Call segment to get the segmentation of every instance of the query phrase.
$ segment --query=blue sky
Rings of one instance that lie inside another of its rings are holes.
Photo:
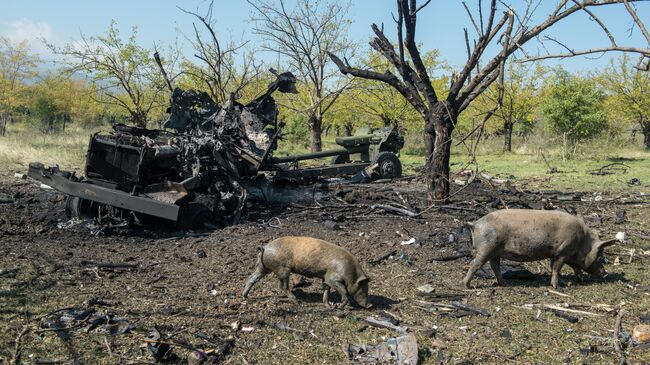
[[[160,45],[172,43],[177,36],[177,30],[191,34],[193,17],[179,11],[177,6],[202,12],[208,4],[208,0],[129,0],[94,1],[70,0],[43,1],[29,0],[16,1],[6,0],[0,15],[0,33],[15,41],[30,40],[35,50],[42,52],[45,58],[51,57],[37,39],[43,37],[56,44],[60,45],[80,39],[80,32],[88,36],[104,32],[113,19],[125,35],[134,26],[138,26],[138,39],[141,44],[151,47],[155,43]],[[463,64],[466,58],[465,45],[462,28],[467,27],[471,32],[472,26],[459,0],[436,0],[419,13],[417,39],[423,46],[423,50],[438,48],[442,58],[454,66]],[[394,40],[395,27],[390,13],[395,11],[395,0],[354,0],[350,8],[349,15],[353,22],[348,36],[366,44],[372,33],[370,29],[370,23],[384,24],[387,34]],[[251,32],[251,7],[243,0],[216,0],[214,16],[217,21],[216,31],[224,38],[251,40],[252,46],[261,41]],[[548,33],[577,49],[608,45],[605,35],[585,13],[573,15]],[[621,45],[646,46],[637,29],[630,38],[626,31],[631,26],[631,20],[621,5],[603,7],[593,10],[603,19]],[[561,62],[568,70],[587,70],[603,66],[611,56],[606,56],[596,60],[587,59],[583,57]],[[650,1],[638,5],[640,17],[650,26]],[[544,0],[538,12],[538,19],[546,15],[556,1]],[[539,47],[538,42],[530,41],[527,48],[530,53],[536,53]],[[185,57],[192,57],[191,49],[186,45],[183,50]],[[468,6],[473,7],[477,0],[467,0]],[[512,0],[513,5],[522,4],[524,0]],[[290,5],[293,0],[285,0]]]

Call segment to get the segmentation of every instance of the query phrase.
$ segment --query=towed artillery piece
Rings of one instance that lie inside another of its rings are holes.
[[[272,95],[275,91],[296,93],[295,78],[290,72],[278,74],[273,71],[277,78],[262,95],[245,105],[236,102],[233,96],[220,107],[205,93],[175,88],[172,93],[168,120],[164,123],[165,130],[158,130],[116,125],[110,134],[97,133],[91,136],[86,157],[84,176],[79,178],[74,173],[60,170],[58,166],[46,167],[40,163],[30,163],[28,176],[66,194],[66,213],[67,217],[114,219],[142,222],[152,216],[174,222],[179,229],[187,229],[234,224],[239,222],[254,191],[279,185],[336,176],[354,175],[352,182],[375,178],[393,178],[401,176],[401,164],[397,156],[405,141],[394,128],[362,129],[354,136],[335,139],[340,149],[295,156],[273,157],[284,124],[278,121],[278,110]],[[298,168],[296,162],[332,156],[332,162],[329,166]]]
[[[403,146],[404,140],[394,127],[386,127],[377,129],[363,128],[359,129],[353,136],[343,137],[337,137],[334,142],[343,148],[299,155],[280,157],[271,157],[263,164],[262,169],[277,170],[275,177],[279,178],[299,180],[323,178],[350,175],[355,175],[353,181],[376,179],[389,179],[401,177],[402,167],[398,156],[400,150]],[[318,159],[332,156],[330,166],[322,166],[307,168],[298,168],[288,169],[287,165],[295,164],[299,161]]]

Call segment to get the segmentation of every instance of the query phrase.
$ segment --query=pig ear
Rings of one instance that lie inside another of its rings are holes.
[[[370,282],[370,278],[368,277],[363,276],[358,278],[356,284],[359,285],[360,285],[365,282]]]
[[[615,239],[612,239],[604,241],[600,241],[598,244],[599,249],[601,250],[618,242],[618,239],[614,238]]]

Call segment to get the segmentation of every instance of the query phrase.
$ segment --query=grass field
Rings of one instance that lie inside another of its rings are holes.
[[[495,138],[484,142],[477,152],[477,165],[468,165],[471,158],[461,147],[453,149],[451,167],[452,173],[456,173],[465,168],[473,169],[477,168],[492,175],[515,180],[531,189],[555,189],[571,191],[595,191],[602,192],[647,190],[650,183],[650,152],[634,146],[623,149],[610,145],[603,146],[598,142],[593,142],[593,147],[583,146],[582,151],[577,157],[563,161],[559,147],[545,149],[543,158],[540,150],[529,146],[515,145],[517,152],[505,153],[500,150],[501,140]],[[65,169],[79,170],[82,168],[90,135],[100,130],[108,130],[109,127],[90,129],[73,126],[63,134],[46,135],[37,131],[30,130],[27,124],[11,124],[5,137],[0,137],[0,163],[5,171],[24,171],[29,162],[38,161],[47,165],[58,164]],[[402,153],[400,157],[406,174],[416,174],[424,162],[423,156]],[[280,147],[275,155],[297,154],[310,152],[307,147],[287,145],[280,142]],[[610,164],[615,164],[607,175],[594,175],[589,172]],[[329,136],[324,139],[324,149],[339,148],[334,142],[334,136]],[[328,163],[329,158],[313,161],[306,161],[305,165]],[[639,179],[642,185],[631,185],[626,182],[634,178]],[[559,173],[549,173],[545,157],[549,165],[558,169]],[[405,151],[415,149],[406,147]]]

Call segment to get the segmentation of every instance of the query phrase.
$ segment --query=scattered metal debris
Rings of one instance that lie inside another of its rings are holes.
[[[614,174],[618,172],[623,173],[623,174],[627,172],[627,170],[631,168],[631,167],[625,164],[619,162],[615,162],[615,163],[608,164],[601,167],[597,169],[590,171],[590,174],[595,175],[605,175]]]
[[[296,94],[296,77],[288,72],[280,74],[271,69],[276,79],[263,94],[245,105],[237,102],[233,93],[223,105],[217,105],[206,93],[176,88],[172,92],[168,120],[164,123],[165,130],[154,130],[114,124],[112,133],[91,135],[83,178],[54,166],[47,168],[39,163],[30,163],[28,175],[41,182],[41,188],[55,189],[67,194],[66,213],[69,218],[92,218],[111,228],[140,224],[147,215],[174,221],[179,229],[212,229],[238,223],[245,218],[249,199],[268,203],[289,202],[297,196],[286,193],[286,186],[275,186],[274,182],[298,181],[303,182],[326,177],[354,175],[348,182],[364,182],[374,178],[389,179],[401,176],[402,167],[397,155],[405,141],[394,127],[359,130],[355,136],[336,138],[340,149],[295,156],[273,156],[284,125],[278,118],[278,109],[272,94],[277,91]],[[300,168],[297,162],[333,156],[332,165],[313,168]],[[404,209],[387,206],[382,208],[414,217],[420,215]]]
[[[145,345],[155,360],[160,360],[169,361],[177,358],[173,352],[174,346],[169,342],[163,340],[161,335],[157,328],[153,327],[149,332],[147,337],[145,340]]]
[[[411,333],[407,335],[389,339],[375,346],[369,345],[358,345],[348,344],[344,349],[345,353],[354,365],[387,364],[392,364],[415,365],[418,363],[418,347],[415,335]]]
[[[641,183],[640,179],[636,178],[634,178],[630,179],[627,183],[627,184],[632,185],[641,185]]]

